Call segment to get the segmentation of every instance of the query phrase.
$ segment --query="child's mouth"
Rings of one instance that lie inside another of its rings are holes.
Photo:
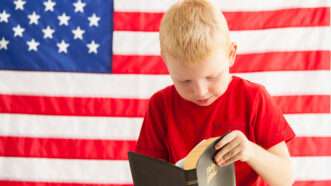
[[[203,105],[208,103],[211,98],[210,96],[209,98],[205,99],[201,99],[197,100],[197,103]]]

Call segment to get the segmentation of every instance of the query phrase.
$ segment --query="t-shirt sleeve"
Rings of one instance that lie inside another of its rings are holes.
[[[252,122],[256,143],[262,146],[263,148],[268,149],[279,143],[283,141],[287,142],[294,138],[295,134],[294,132],[284,117],[282,111],[265,89],[264,87],[260,87],[258,92],[253,102],[253,113],[254,117],[252,117],[253,121]]]
[[[158,94],[156,94],[151,97],[146,114],[145,114],[142,126],[137,143],[136,152],[155,158],[162,159],[168,161],[168,152],[165,143],[166,127],[163,122],[164,120],[162,114],[162,105],[161,100]]]

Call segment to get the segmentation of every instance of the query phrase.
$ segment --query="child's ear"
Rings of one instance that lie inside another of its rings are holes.
[[[237,44],[233,42],[231,42],[230,47],[229,53],[230,67],[232,67],[235,61],[237,49]]]

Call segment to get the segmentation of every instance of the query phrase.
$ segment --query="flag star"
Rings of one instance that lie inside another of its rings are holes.
[[[68,26],[69,23],[67,22],[70,20],[70,16],[67,16],[64,12],[62,15],[57,17],[59,21],[59,25],[62,26],[60,25],[64,25]]]
[[[15,10],[24,10],[24,6],[26,2],[21,0],[15,0],[14,2],[15,6]]]
[[[87,45],[88,49],[88,53],[93,53],[97,54],[98,53],[97,50],[98,49],[100,45],[94,42],[96,41],[92,40],[93,41],[88,44]]]
[[[63,53],[61,52],[66,53],[67,53],[67,49],[70,45],[63,40],[59,43],[57,43],[58,51],[59,53]]]
[[[29,20],[29,24],[36,24],[37,26],[38,22],[38,21],[40,17],[38,14],[36,14],[35,10],[33,13],[28,15]]]
[[[36,41],[33,39],[31,39],[31,40],[27,42],[28,47],[28,51],[38,51],[38,47],[40,43]]]
[[[52,39],[53,37],[53,33],[56,31],[49,26],[45,27],[47,28],[42,29],[43,34],[44,32],[43,38],[45,39],[49,38]]]
[[[76,1],[75,3],[73,3],[74,8],[75,6],[75,10],[73,11],[78,12],[82,12],[83,13],[84,12],[84,8],[86,5],[86,3],[84,3],[80,0]]]
[[[91,27],[94,26],[98,26],[98,22],[100,21],[100,17],[97,17],[96,14],[91,15],[93,16],[88,17],[89,22],[89,26]]]
[[[8,22],[8,18],[10,17],[10,13],[9,15],[4,9],[1,14],[0,12],[0,23],[3,22],[9,23]]]
[[[76,29],[72,30],[72,32],[74,35],[74,39],[81,39],[82,41],[83,37],[83,34],[86,32],[79,27],[76,27]]]
[[[5,49],[3,50],[7,50],[7,46],[9,43],[8,39],[7,41],[3,36],[2,39],[0,41],[0,50]]]
[[[14,37],[18,36],[19,37],[23,37],[23,35],[24,31],[26,30],[19,25],[17,25],[17,26],[13,28],[14,33]]]
[[[57,4],[51,0],[48,0],[43,3],[43,4],[45,7],[44,11],[52,11],[50,12],[54,11],[54,6]]]

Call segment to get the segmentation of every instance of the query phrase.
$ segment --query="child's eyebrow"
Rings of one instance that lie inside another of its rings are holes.
[[[222,70],[222,71],[215,73],[211,75],[206,76],[208,77],[216,77],[221,75],[224,74],[225,70]]]

